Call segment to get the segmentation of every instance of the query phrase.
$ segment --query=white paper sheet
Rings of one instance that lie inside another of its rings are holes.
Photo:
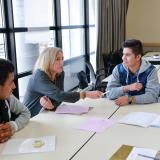
[[[24,139],[10,139],[6,144],[2,152],[2,155],[10,155],[14,154],[31,153],[41,152],[54,151],[55,149],[55,136],[45,136],[41,137],[32,138]],[[33,145],[35,141],[35,140],[39,140],[44,144],[40,147],[34,147],[34,145]]]
[[[160,129],[160,116],[158,116],[150,125],[150,126],[155,127],[159,127]]]
[[[156,119],[158,115],[153,113],[143,112],[131,112],[118,121],[120,123],[135,125],[144,127],[148,127],[153,121],[154,120]]]
[[[131,152],[127,158],[127,160],[151,160],[151,158],[150,158],[139,156],[139,154],[145,155],[151,157],[155,157],[157,152],[157,151],[152,149],[142,148],[134,147]]]
[[[65,104],[61,104],[56,110],[55,113],[60,114],[75,114],[80,115],[81,114],[88,113],[89,109],[89,106],[77,105],[72,104],[72,105]]]

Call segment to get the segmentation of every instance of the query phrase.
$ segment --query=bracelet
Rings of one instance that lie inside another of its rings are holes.
[[[84,99],[86,98],[86,92],[81,92],[81,98]]]

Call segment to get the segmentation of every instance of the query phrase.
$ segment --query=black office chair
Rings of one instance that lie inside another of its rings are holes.
[[[96,74],[91,63],[87,61],[86,64],[86,65],[88,68],[90,72],[90,80],[94,87],[93,86],[93,90],[99,90],[103,92],[105,92],[106,86],[107,86],[107,82],[102,82],[101,79],[102,77],[105,78],[105,69],[103,68],[97,69],[97,70]]]
[[[79,81],[79,88],[82,89],[86,89],[84,88],[88,87],[88,82],[86,73],[82,70],[83,71],[81,71],[77,73],[77,77]]]
[[[108,54],[103,54],[102,57],[103,55],[103,60],[105,69],[106,77],[110,75],[111,73],[112,75],[112,72],[115,66],[118,64],[122,63],[122,55],[123,57],[122,49],[118,50],[117,50],[113,52],[111,52]]]

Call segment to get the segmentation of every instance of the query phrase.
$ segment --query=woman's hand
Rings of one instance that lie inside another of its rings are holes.
[[[50,110],[54,108],[54,106],[51,101],[47,96],[44,96],[40,98],[40,104],[44,107],[42,108],[49,109]]]
[[[86,93],[86,97],[94,99],[101,98],[103,94],[101,91],[95,90],[97,91],[87,91]]]

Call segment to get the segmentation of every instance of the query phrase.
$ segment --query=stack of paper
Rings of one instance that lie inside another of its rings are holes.
[[[160,116],[154,113],[142,112],[131,112],[118,121],[120,123],[135,125],[145,127],[153,126],[156,127],[160,127]]]
[[[60,114],[81,114],[88,113],[89,109],[89,107],[87,106],[73,105],[64,104],[60,105],[56,110],[55,113]]]

